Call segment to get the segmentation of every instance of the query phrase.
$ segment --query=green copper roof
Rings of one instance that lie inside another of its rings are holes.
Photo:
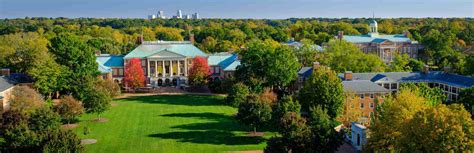
[[[191,42],[187,41],[152,41],[150,42],[145,42],[133,50],[123,58],[125,59],[136,58],[145,58],[149,56],[151,56],[158,53],[162,51],[167,51],[171,52],[188,57],[204,56],[208,56],[198,48],[194,46]]]
[[[348,35],[343,36],[343,39],[349,42],[354,43],[380,43],[387,40],[394,42],[405,42],[412,43],[412,41],[407,37],[401,34],[397,35],[377,35],[373,36],[367,35]]]

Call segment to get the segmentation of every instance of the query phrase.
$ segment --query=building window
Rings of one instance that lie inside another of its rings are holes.
[[[360,134],[357,134],[357,146],[360,146]]]
[[[372,103],[374,102],[370,103],[369,107],[372,109],[374,108],[374,103]]]
[[[372,99],[374,98],[374,94],[372,92],[370,95],[371,100]]]
[[[391,89],[395,89],[396,91],[397,87],[397,83],[392,83],[391,85]]]
[[[146,66],[146,60],[141,60],[141,64],[143,67]]]
[[[113,76],[117,76],[118,74],[118,69],[112,69],[112,74]]]
[[[360,103],[360,108],[363,109],[364,107],[364,103]]]
[[[214,74],[214,69],[213,66],[210,70],[211,74]]]
[[[385,83],[384,86],[384,88],[389,89],[390,85],[389,83]]]
[[[359,95],[360,99],[364,99],[365,97],[365,95],[363,94],[361,94]]]
[[[122,68],[117,69],[119,70],[119,76],[124,76],[124,69]]]

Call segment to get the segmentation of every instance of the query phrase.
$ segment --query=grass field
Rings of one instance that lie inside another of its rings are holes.
[[[231,117],[236,113],[236,109],[223,104],[223,97],[213,96],[200,96],[183,95],[179,96],[148,96],[127,98],[113,101],[118,105],[113,107],[101,116],[110,120],[104,123],[90,122],[91,119],[97,118],[97,115],[92,115],[88,114],[81,117],[80,125],[75,130],[82,139],[88,138],[97,139],[97,144],[86,145],[86,152],[134,152],[138,153],[147,152],[193,152],[197,153],[204,152],[214,152],[248,150],[262,150],[265,145],[264,138],[247,136],[248,127],[240,125]],[[84,125],[90,128],[90,132],[87,136],[83,134]],[[273,133],[266,133],[266,139],[275,134]]]

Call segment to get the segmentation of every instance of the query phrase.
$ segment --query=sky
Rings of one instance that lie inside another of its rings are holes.
[[[166,16],[170,16],[175,15],[177,10],[181,9],[184,14],[191,14],[197,12],[204,18],[242,18],[275,19],[319,17],[340,18],[347,17],[351,18],[368,17],[372,17],[373,11],[377,18],[420,17],[474,17],[474,0],[0,0],[0,18],[48,17],[67,17],[72,18],[83,17],[106,18],[145,18],[150,14],[156,14],[159,10],[163,10]]]

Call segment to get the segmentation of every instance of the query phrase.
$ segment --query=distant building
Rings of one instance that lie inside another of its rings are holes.
[[[177,17],[178,19],[182,19],[183,17],[182,12],[183,11],[179,10],[177,12]]]
[[[378,33],[378,23],[373,19],[370,24],[370,32],[366,35],[344,35],[343,31],[340,31],[336,37],[337,39],[341,39],[353,43],[360,48],[363,52],[368,53],[372,53],[378,55],[385,63],[389,63],[392,61],[396,54],[405,54],[409,55],[409,57],[413,58],[417,58],[419,51],[424,47],[417,42],[418,41],[413,41],[408,38],[408,31],[406,31],[402,34],[390,35],[382,35]]]
[[[184,19],[192,19],[191,15],[186,15],[185,14]]]
[[[156,17],[156,15],[149,15],[148,18],[150,20],[157,18]]]
[[[166,16],[164,15],[164,11],[160,10],[159,12],[158,10],[157,18],[164,19],[166,19]]]
[[[303,46],[303,43],[302,43],[298,41],[293,40],[295,39],[291,39],[291,40],[285,43],[282,44],[290,46],[292,47],[299,48]],[[313,47],[312,48],[318,51],[322,52],[323,50],[324,49],[320,46],[315,44],[311,46]]]
[[[194,13],[192,16],[193,19],[200,19],[200,17],[198,13]]]

